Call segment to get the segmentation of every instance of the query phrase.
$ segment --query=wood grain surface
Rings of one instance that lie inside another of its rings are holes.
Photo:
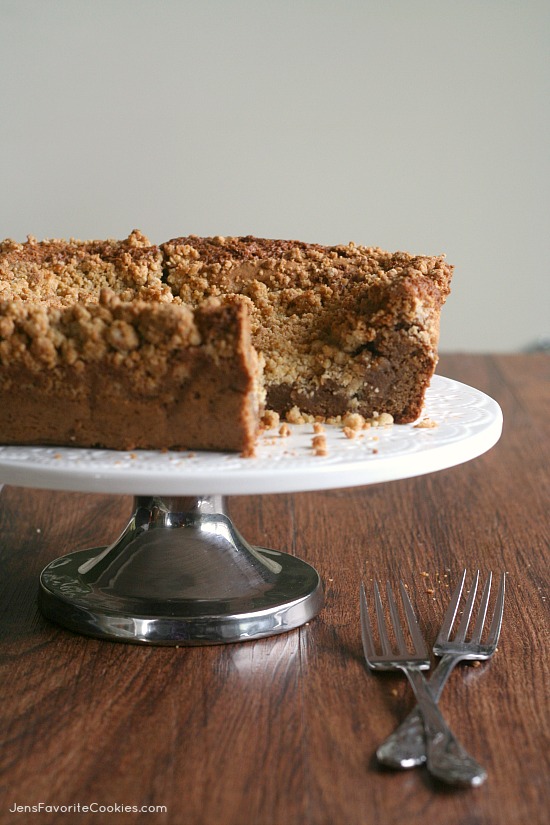
[[[449,825],[544,825],[550,809],[548,703],[549,690],[547,588],[550,539],[548,504],[550,357],[540,354],[515,356],[444,356],[437,371],[486,391],[502,405],[505,423],[502,439],[489,453],[464,465],[419,478],[365,487],[303,494],[232,498],[231,515],[248,541],[294,553],[315,566],[324,580],[327,601],[321,615],[299,630],[255,642],[202,648],[161,648],[111,643],[75,635],[46,622],[36,608],[39,571],[51,560],[71,550],[111,542],[124,526],[133,504],[129,497],[74,494],[5,487],[0,496],[1,604],[1,823],[151,823],[184,825],[415,825],[426,822]],[[413,705],[411,691],[402,675],[368,673],[363,662],[359,622],[359,581],[402,577],[408,584],[427,640],[434,641],[451,590],[464,566],[469,572],[508,571],[508,588],[499,652],[489,664],[457,667],[444,691],[440,706],[460,739],[488,770],[490,779],[478,790],[451,790],[432,781],[424,768],[399,773],[378,768],[373,752]],[[36,805],[166,806],[166,813],[10,813],[10,807]]]

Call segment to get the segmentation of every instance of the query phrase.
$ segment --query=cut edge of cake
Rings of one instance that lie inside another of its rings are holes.
[[[248,456],[253,453],[263,409],[261,362],[250,344],[247,311],[237,305],[209,304],[193,311],[184,306],[140,301],[125,302],[104,289],[98,303],[57,308],[8,301],[0,302],[0,369],[4,399],[0,409],[0,438],[2,443],[93,447],[122,450],[147,449],[198,449],[239,451]]]
[[[410,423],[420,414],[424,395],[437,363],[440,310],[448,295],[453,268],[447,264],[444,256],[414,256],[404,252],[388,253],[378,248],[349,245],[328,247],[300,242],[259,239],[248,236],[236,238],[189,236],[162,243],[166,279],[176,298],[195,306],[208,297],[246,303],[250,312],[253,344],[264,355],[267,405],[282,414],[296,406],[308,414],[331,419],[353,411],[370,418],[375,411],[391,413],[398,423]]]

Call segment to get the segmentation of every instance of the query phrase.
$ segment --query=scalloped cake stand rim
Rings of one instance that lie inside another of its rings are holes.
[[[208,494],[237,495],[300,492],[366,485],[413,477],[449,468],[476,458],[495,446],[502,432],[502,412],[497,402],[481,391],[451,379],[435,375],[427,392],[423,413],[417,423],[365,430],[355,439],[346,438],[340,426],[325,426],[327,456],[315,456],[312,449],[312,425],[290,425],[291,435],[283,439],[275,429],[260,436],[256,458],[244,458],[233,453],[136,451],[132,452],[46,447],[0,447],[0,484],[80,492],[144,495],[185,495]],[[422,421],[429,426],[417,426]]]

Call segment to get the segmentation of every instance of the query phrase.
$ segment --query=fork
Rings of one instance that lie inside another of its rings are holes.
[[[375,608],[382,653],[377,655],[370,621],[364,586],[362,584],[360,597],[362,638],[365,656],[368,666],[374,670],[400,669],[405,673],[415,694],[422,717],[425,731],[427,766],[431,774],[447,784],[463,786],[480,786],[486,778],[486,771],[469,755],[452,734],[439,709],[422,671],[430,667],[429,655],[417,622],[412,605],[402,582],[400,586],[402,601],[413,646],[413,652],[408,651],[391,585],[387,582],[387,598],[398,651],[394,654],[388,636],[378,584],[374,585]]]
[[[440,697],[445,684],[455,666],[462,660],[486,660],[492,657],[497,647],[503,616],[505,588],[505,573],[502,574],[495,604],[493,616],[486,641],[481,643],[491,589],[492,573],[489,573],[482,595],[477,618],[470,641],[466,642],[466,635],[472,614],[479,580],[478,570],[470,590],[454,639],[450,638],[461,597],[466,574],[464,569],[461,579],[452,596],[433,650],[436,655],[442,657],[429,682],[430,689],[436,702]],[[423,722],[419,709],[415,707],[396,730],[381,744],[377,751],[377,759],[387,766],[397,768],[409,768],[426,762],[426,747]]]

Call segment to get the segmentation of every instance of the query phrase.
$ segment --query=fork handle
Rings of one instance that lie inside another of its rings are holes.
[[[399,726],[377,749],[377,758],[380,763],[393,768],[411,768],[426,762],[426,742],[424,724],[419,707],[415,706]],[[436,703],[439,699],[443,689],[452,671],[461,658],[455,654],[444,654],[440,660],[429,681],[429,688]]]
[[[418,667],[407,666],[402,668],[406,674],[415,693],[424,724],[426,739],[426,753],[428,769],[433,776],[448,784],[460,786],[479,786],[484,782],[487,776],[486,772],[465,750],[452,733],[444,719],[429,688],[427,681]]]

